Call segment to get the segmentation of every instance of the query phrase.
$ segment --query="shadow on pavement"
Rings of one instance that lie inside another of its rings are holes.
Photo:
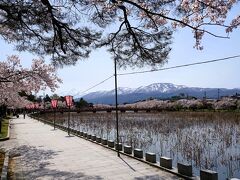
[[[36,147],[23,145],[19,147],[11,149],[10,154],[10,158],[13,157],[20,157],[18,158],[20,162],[16,163],[19,165],[19,164],[23,167],[17,167],[16,165],[16,171],[15,176],[17,176],[17,174],[22,174],[24,180],[25,179],[90,179],[97,180],[104,179],[99,176],[88,176],[83,173],[79,172],[72,172],[64,171],[64,169],[60,170],[56,169],[49,169],[48,166],[52,164],[47,160],[55,158],[53,157],[57,155],[59,151],[46,150],[44,149],[39,149]]]
[[[73,135],[66,135],[68,136],[64,136],[67,138],[76,137]]]
[[[137,171],[129,164],[121,157],[119,157],[128,167],[134,171]]]
[[[169,177],[156,175],[148,175],[150,176],[146,176],[138,177],[134,178],[134,180],[162,180],[171,179]],[[182,179],[178,177],[175,177],[177,178],[173,178],[176,179]],[[172,177],[171,180],[173,179]]]

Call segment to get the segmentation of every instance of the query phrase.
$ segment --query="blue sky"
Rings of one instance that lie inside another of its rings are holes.
[[[188,67],[157,72],[133,75],[118,77],[118,83],[119,87],[127,87],[134,88],[155,83],[171,83],[196,87],[236,88],[240,88],[240,80],[239,76],[240,58],[207,64]],[[221,39],[208,35],[204,36],[203,43],[204,49],[200,51],[193,48],[194,44],[193,35],[190,30],[184,29],[175,32],[171,51],[168,62],[162,67],[168,67],[178,65],[185,64],[236,55],[240,55],[239,42],[240,44],[239,28],[230,34],[230,39]],[[59,77],[63,80],[63,84],[60,84],[60,88],[55,92],[59,94],[74,91],[82,92],[106,78],[114,74],[114,65],[110,55],[103,49],[100,49],[92,52],[90,58],[83,61],[79,61],[76,66],[65,67],[58,70]],[[24,66],[29,66],[31,63],[31,59],[37,56],[27,53],[21,53],[14,51],[13,47],[7,44],[2,40],[0,40],[0,61],[5,60],[8,55],[19,55],[21,58]],[[89,91],[90,92],[101,90],[110,90],[114,88],[114,77],[101,85]],[[134,71],[149,70],[149,68],[144,68],[140,69],[133,69],[121,70],[118,72],[129,72]],[[212,29],[213,32],[222,33],[219,29]]]

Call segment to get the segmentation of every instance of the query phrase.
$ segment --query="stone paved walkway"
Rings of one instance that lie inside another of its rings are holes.
[[[28,117],[25,120],[21,115],[20,118],[11,120],[11,133],[10,140],[0,144],[0,148],[3,147],[10,150],[10,154],[15,157],[14,164],[15,178],[18,179],[68,179],[107,179],[112,180],[119,179],[126,180],[130,179],[143,180],[147,179],[155,180],[182,179],[174,175],[166,172],[165,172],[141,162],[123,155],[122,154],[120,159],[115,152],[96,144],[75,136],[69,137],[66,132],[59,130],[55,130],[51,127]]]

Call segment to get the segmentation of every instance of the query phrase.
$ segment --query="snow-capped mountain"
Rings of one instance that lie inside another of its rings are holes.
[[[131,88],[123,87],[119,87],[117,90],[119,95],[129,94],[135,91],[135,89]],[[107,91],[107,94],[109,95],[112,94],[110,95],[115,95],[115,89],[114,89],[110,91]]]
[[[155,83],[147,86],[143,86],[136,88],[119,87],[118,90],[118,100],[120,104],[125,103],[130,103],[150,98],[167,99],[168,99],[174,96],[179,96],[180,94],[186,96],[193,96],[197,98],[203,98],[206,94],[207,98],[218,98],[218,96],[224,96],[235,95],[236,93],[240,93],[240,89],[235,89],[213,88],[207,88],[193,87],[189,87],[182,85],[177,85],[169,83]],[[108,91],[99,91],[90,93],[83,96],[83,98],[89,102],[95,103],[114,104],[115,100],[115,89]],[[76,95],[75,98],[77,98]]]
[[[133,92],[137,93],[141,93],[156,92],[161,92],[163,93],[170,92],[180,89],[184,88],[187,86],[180,85],[176,85],[169,83],[153,83],[155,84],[151,84],[147,86],[142,86],[138,88]]]

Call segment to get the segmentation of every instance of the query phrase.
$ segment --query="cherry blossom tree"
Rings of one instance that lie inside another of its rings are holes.
[[[26,0],[2,0],[0,3],[0,34],[7,42],[15,44],[17,49],[21,51],[30,51],[42,55],[51,55],[54,65],[64,65],[75,64],[77,60],[82,59],[87,57],[93,48],[106,47],[116,60],[117,58],[119,66],[143,66],[147,65],[152,66],[161,65],[167,60],[170,49],[172,33],[175,29],[182,28],[190,28],[196,41],[195,48],[202,49],[201,40],[206,33],[217,38],[229,38],[229,33],[240,26],[240,18],[239,14],[235,14],[235,18],[231,19],[227,19],[233,7],[239,7],[236,0],[183,0],[179,1],[175,0],[151,0],[147,1],[139,0],[47,0],[34,0],[30,1]],[[211,31],[214,27],[225,30],[226,34],[217,34]]]
[[[34,59],[32,63],[31,68],[24,68],[20,63],[20,59],[16,56],[10,56],[6,61],[0,62],[0,105],[5,105],[19,108],[24,107],[29,103],[26,98],[19,95],[19,92],[24,92],[27,94],[36,93],[41,90],[45,90],[48,86],[53,92],[58,86],[61,81],[55,73],[55,68],[51,65],[44,64],[44,60],[40,59]]]
[[[227,98],[223,98],[219,101],[216,101],[214,104],[214,109],[219,110],[233,110],[237,109],[238,102],[237,99],[233,99],[229,97],[225,97]]]

